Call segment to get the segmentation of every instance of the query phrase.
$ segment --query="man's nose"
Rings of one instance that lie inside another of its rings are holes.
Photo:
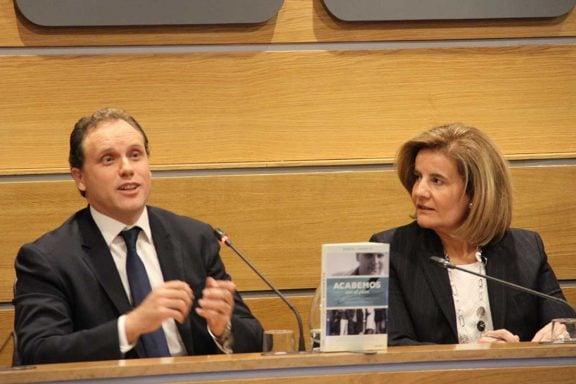
[[[131,162],[129,158],[123,156],[120,165],[120,171],[121,175],[129,175],[133,174],[133,167]]]

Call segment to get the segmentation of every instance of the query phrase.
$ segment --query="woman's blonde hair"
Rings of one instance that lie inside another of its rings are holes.
[[[512,218],[512,190],[507,162],[495,144],[482,132],[475,128],[456,123],[437,127],[422,133],[406,143],[401,147],[397,157],[397,172],[404,187],[410,194],[416,180],[415,171],[415,160],[419,150],[428,149],[441,152],[456,162],[458,171],[464,180],[465,190],[471,202],[470,209],[466,218],[455,234],[475,245],[483,246],[493,240],[497,240],[503,237],[506,231],[510,226]]]

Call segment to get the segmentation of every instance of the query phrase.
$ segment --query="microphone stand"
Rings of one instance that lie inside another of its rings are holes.
[[[454,269],[480,277],[485,279],[490,280],[511,288],[518,290],[549,300],[565,305],[574,311],[574,308],[566,301],[562,299],[546,294],[521,286],[510,282],[493,277],[488,275],[482,274],[469,270],[459,267],[445,259],[437,256],[431,256],[430,259],[434,262],[447,269]]]
[[[294,314],[297,320],[299,333],[298,346],[298,350],[302,352],[306,351],[304,338],[303,331],[303,326],[301,317],[299,313],[295,307],[289,302],[279,290],[275,288],[269,280],[261,274],[253,264],[234,246],[226,234],[219,228],[215,228],[214,232],[217,238],[224,244],[230,248],[259,276],[261,280],[267,284],[269,288],[273,290],[276,294],[291,310]]]

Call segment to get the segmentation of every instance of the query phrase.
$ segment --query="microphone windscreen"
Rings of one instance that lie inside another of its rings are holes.
[[[215,235],[219,241],[222,241],[224,237],[226,237],[225,233],[220,229],[218,228],[214,228],[213,230]]]
[[[443,258],[436,256],[431,256],[430,259],[431,260],[443,267],[446,268],[453,268],[453,264],[452,264],[447,260]]]

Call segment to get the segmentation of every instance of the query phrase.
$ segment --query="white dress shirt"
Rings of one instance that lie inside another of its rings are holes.
[[[157,254],[154,246],[153,239],[149,223],[147,207],[144,209],[142,214],[135,224],[130,227],[99,212],[90,205],[90,211],[95,222],[103,236],[109,248],[126,293],[129,299],[131,299],[130,289],[126,269],[127,248],[124,239],[120,236],[120,232],[131,228],[137,226],[142,229],[139,233],[136,246],[137,252],[144,264],[150,283],[152,289],[163,283],[164,281]],[[174,319],[168,319],[163,322],[162,327],[167,340],[169,350],[172,356],[184,355],[186,351],[176,326]],[[125,314],[118,319],[118,329],[121,353],[125,353],[134,348],[135,344],[129,344],[127,338],[125,327]]]

